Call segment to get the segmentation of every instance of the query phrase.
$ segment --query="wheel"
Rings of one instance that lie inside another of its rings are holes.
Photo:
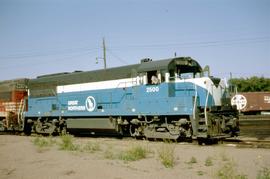
[[[32,125],[30,124],[25,124],[24,127],[24,131],[23,129],[24,134],[28,136],[31,135],[32,129]]]
[[[197,138],[198,144],[201,145],[205,145],[205,139],[203,138]]]

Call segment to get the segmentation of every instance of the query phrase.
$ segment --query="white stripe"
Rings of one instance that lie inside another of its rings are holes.
[[[184,79],[176,79],[176,82],[180,82],[178,83],[185,82],[190,82],[194,84],[203,88],[208,91],[209,89],[209,92],[213,97],[216,105],[221,105],[221,99],[226,87],[226,81],[225,79],[221,79],[220,83],[219,83],[218,87],[215,86],[212,80],[208,77],[202,77],[202,78]]]
[[[77,92],[95,90],[109,89],[120,88],[125,88],[129,87],[136,86],[139,84],[137,78],[128,78],[124,79],[112,80],[106,81],[94,82],[77,84],[58,86],[57,87],[57,93],[62,93]],[[202,77],[202,78],[182,79],[176,79],[175,82],[178,83],[190,82],[207,90],[209,90],[210,94],[214,97],[215,104],[220,105],[221,103],[221,97],[223,92],[219,84],[218,88],[213,84],[212,80],[208,77]],[[224,81],[223,83],[220,83],[223,87]]]
[[[136,86],[136,78],[134,79],[130,78],[126,78],[126,79],[113,80],[96,82],[85,83],[68,85],[58,86],[57,87],[57,93],[61,93],[76,92],[84,91],[97,90],[106,89],[121,88],[125,88],[129,87]]]
[[[208,87],[208,90],[210,86],[214,84],[213,83],[208,77],[204,77],[200,78],[196,78],[184,79],[180,79],[178,78],[174,81],[177,83],[189,82],[197,85],[198,86],[199,86],[207,90]]]

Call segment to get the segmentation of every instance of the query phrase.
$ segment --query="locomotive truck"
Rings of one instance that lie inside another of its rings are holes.
[[[238,113],[235,107],[230,105],[230,100],[226,88],[226,81],[206,75],[197,61],[189,57],[178,57],[168,59],[156,61],[149,59],[144,59],[138,64],[101,70],[83,72],[79,71],[39,76],[34,79],[25,80],[25,86],[27,86],[27,94],[22,101],[20,107],[17,122],[22,127],[15,128],[21,130],[28,134],[32,132],[43,134],[55,134],[64,132],[88,134],[109,133],[113,133],[123,136],[132,136],[138,138],[143,137],[149,139],[169,139],[176,140],[184,138],[198,138],[199,144],[206,140],[217,139],[237,135],[239,131]],[[6,117],[1,117],[2,130],[7,130]]]

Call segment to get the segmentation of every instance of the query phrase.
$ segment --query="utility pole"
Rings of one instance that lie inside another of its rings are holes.
[[[106,49],[105,42],[105,38],[103,38],[103,53],[104,67],[105,71],[107,67],[106,62]]]
[[[105,38],[103,38],[103,46],[102,44],[103,52],[103,57],[96,57],[96,64],[98,64],[98,60],[101,59],[105,60],[104,61],[104,69],[106,70],[107,69],[106,58],[106,51]]]

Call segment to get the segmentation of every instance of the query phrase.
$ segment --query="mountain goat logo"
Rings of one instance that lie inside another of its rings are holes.
[[[85,104],[87,111],[91,112],[94,111],[94,110],[96,106],[96,102],[94,97],[90,96],[89,95],[86,99]]]

